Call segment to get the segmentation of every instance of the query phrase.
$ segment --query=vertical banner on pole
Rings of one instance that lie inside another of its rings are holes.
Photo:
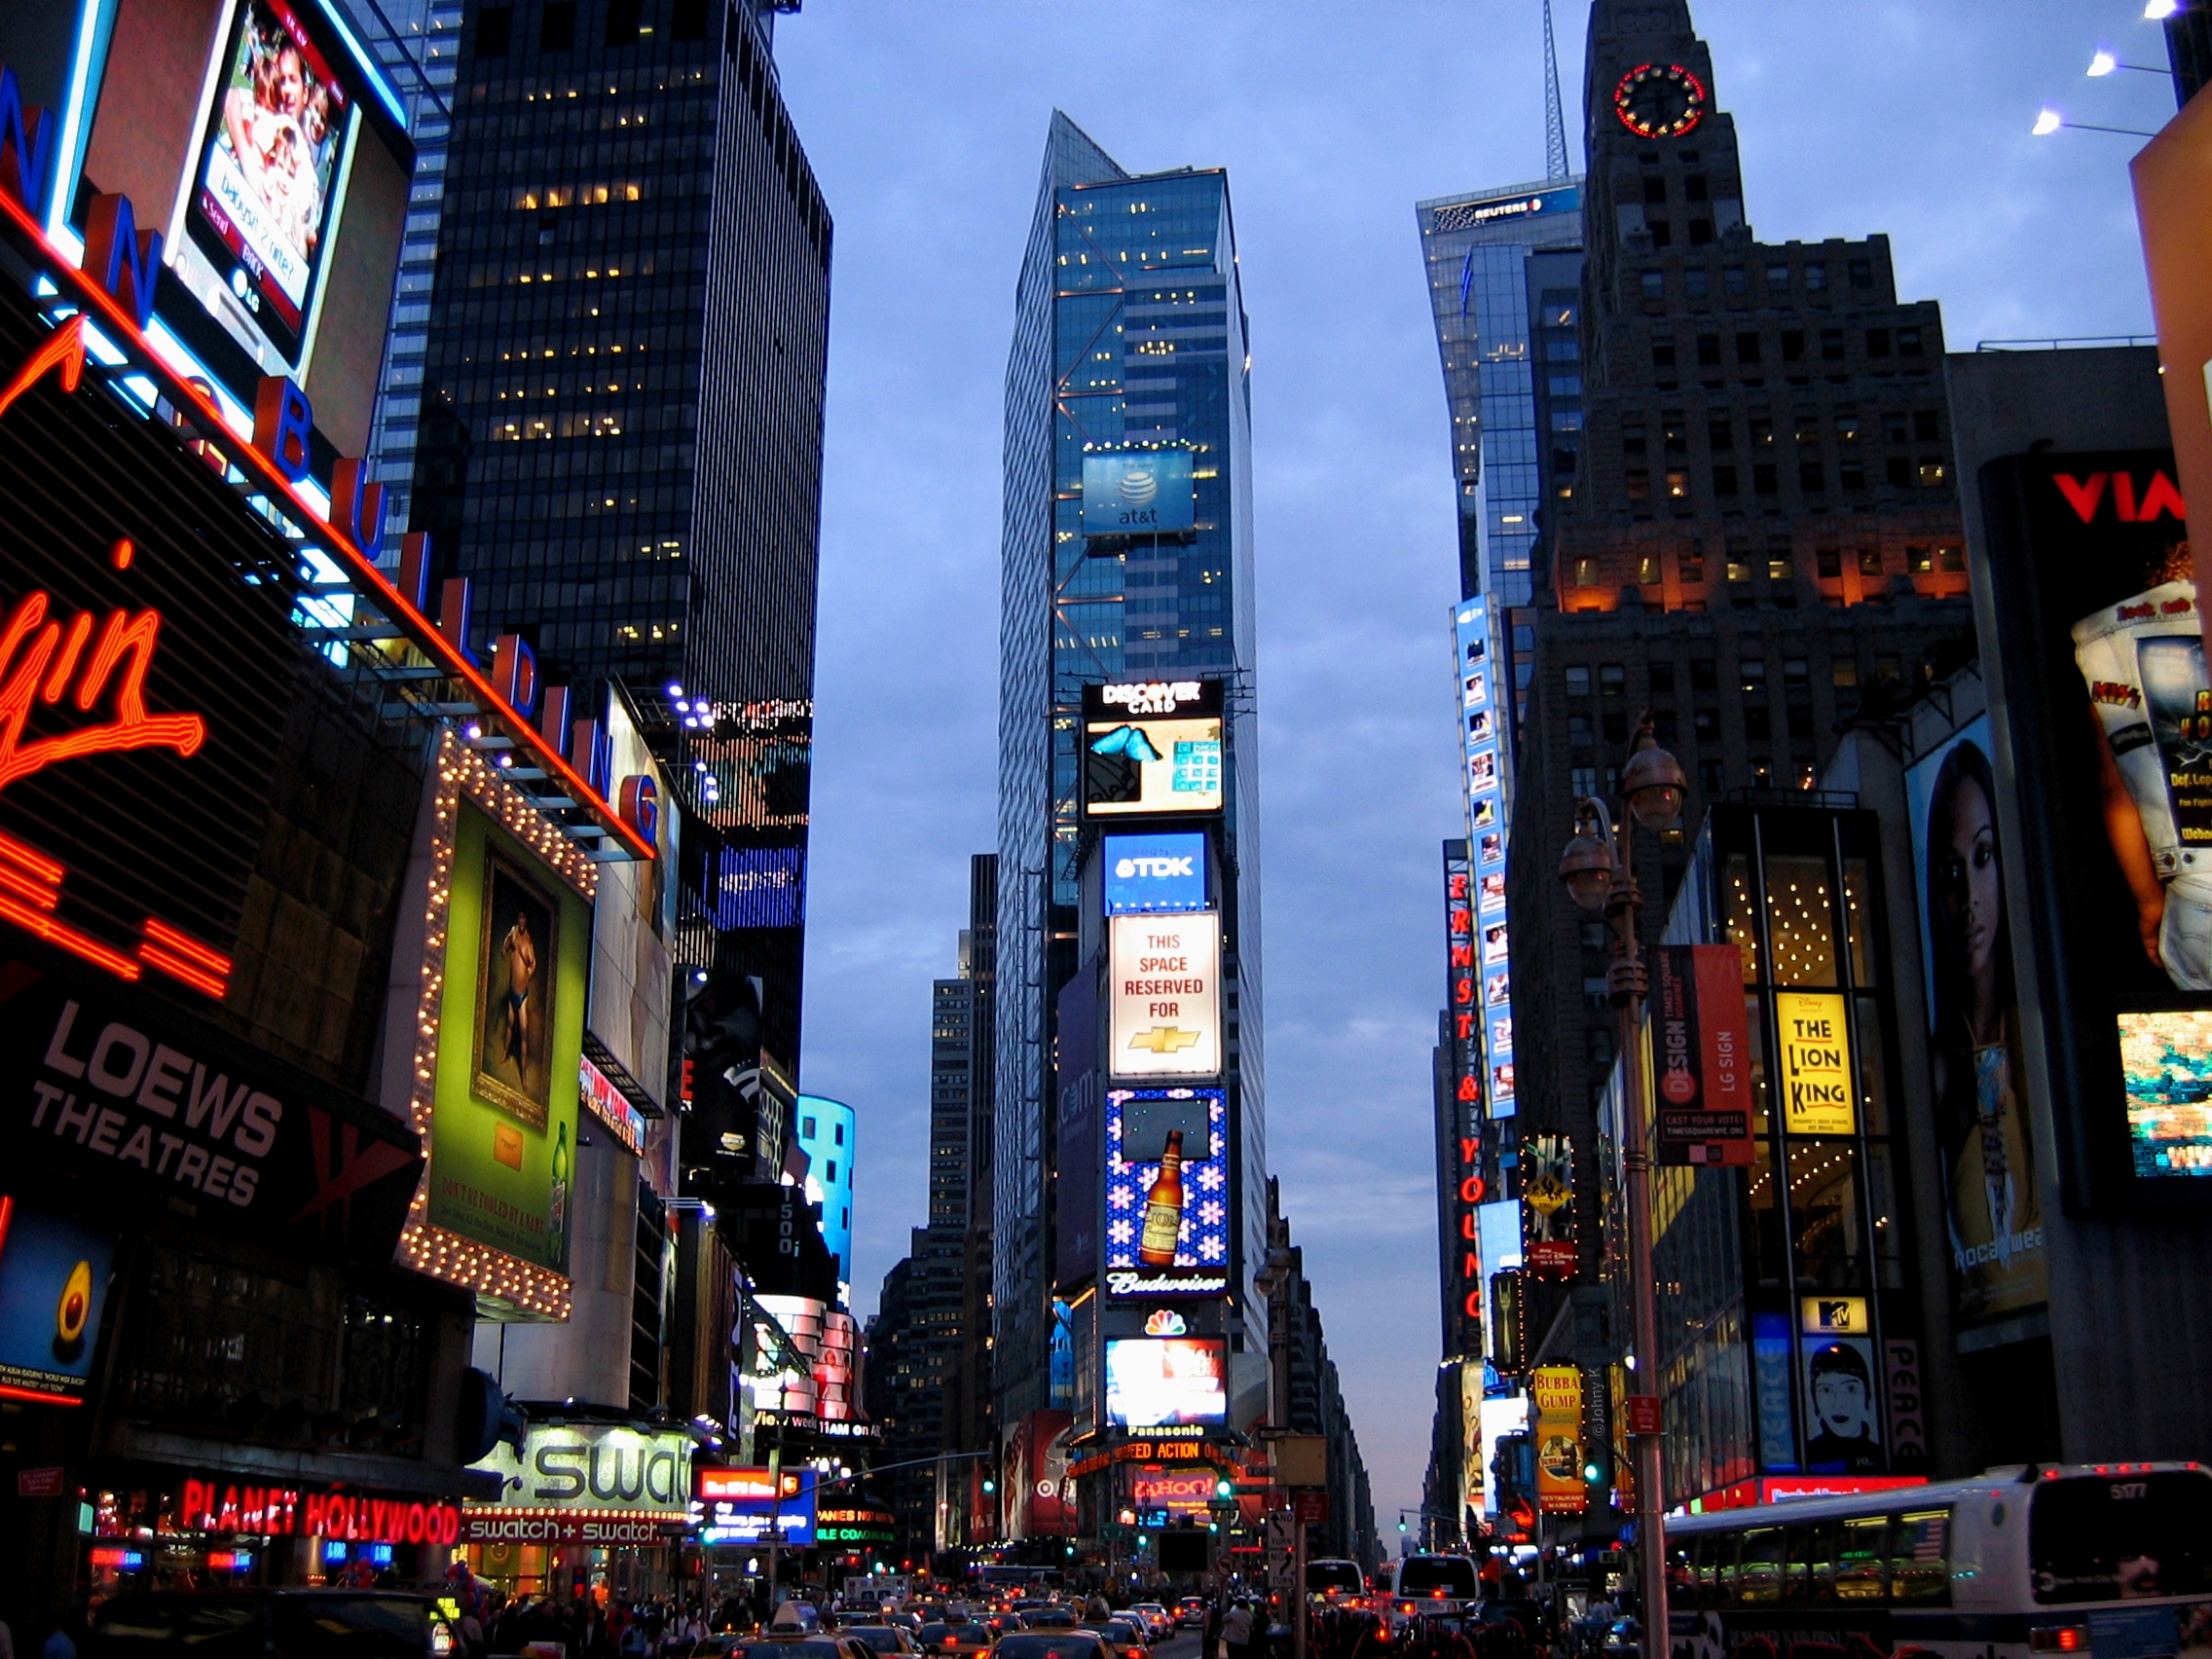
[[[1650,950],[1651,1015],[1655,1071],[1654,1161],[1660,1165],[1750,1165],[1753,1161],[1751,1062],[1751,1051],[1746,1018],[1740,951],[1732,944],[1653,946]]]

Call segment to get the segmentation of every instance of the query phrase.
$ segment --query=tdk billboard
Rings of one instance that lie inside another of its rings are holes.
[[[1084,460],[1082,524],[1085,536],[1180,535],[1194,530],[1193,461],[1190,450],[1177,448],[1085,456]]]
[[[1106,914],[1191,912],[1206,909],[1206,838],[1201,832],[1107,836],[1103,848],[1104,901]]]

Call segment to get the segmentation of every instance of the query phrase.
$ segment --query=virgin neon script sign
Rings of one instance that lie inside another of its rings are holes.
[[[35,589],[18,599],[0,623],[0,798],[10,786],[55,765],[100,755],[165,747],[187,758],[203,748],[207,726],[199,713],[148,711],[144,686],[159,645],[162,617],[158,609],[112,608],[96,621],[89,609],[63,623],[45,589]],[[0,834],[0,916],[125,979],[136,980],[148,966],[218,999],[226,992],[231,959],[150,916],[134,953],[129,956],[62,922],[56,914],[65,866],[18,840]],[[54,372],[66,392],[81,383],[85,354],[82,318],[78,316],[33,352],[0,392],[0,419],[45,375]],[[115,571],[128,571],[135,555],[131,541],[121,538],[107,555]],[[109,719],[70,722],[63,709],[91,716],[106,701]],[[41,726],[62,725],[41,737],[30,734],[35,716]]]

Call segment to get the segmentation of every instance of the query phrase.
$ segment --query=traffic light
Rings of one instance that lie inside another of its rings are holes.
[[[1217,1499],[1229,1499],[1233,1497],[1235,1489],[1233,1483],[1230,1479],[1223,1477],[1216,1480],[1214,1492]]]
[[[982,1491],[986,1493],[995,1493],[996,1484],[994,1479],[987,1477],[982,1482]]]
[[[1398,1522],[1398,1530],[1402,1533],[1409,1531],[1409,1525],[1405,1518],[1401,1516]]]

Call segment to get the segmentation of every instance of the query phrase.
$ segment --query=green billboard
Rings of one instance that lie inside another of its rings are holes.
[[[581,1048],[587,996],[592,914],[589,903],[464,796],[457,804],[429,1161],[428,1223],[540,1268],[567,1273],[568,1197],[575,1157]]]

